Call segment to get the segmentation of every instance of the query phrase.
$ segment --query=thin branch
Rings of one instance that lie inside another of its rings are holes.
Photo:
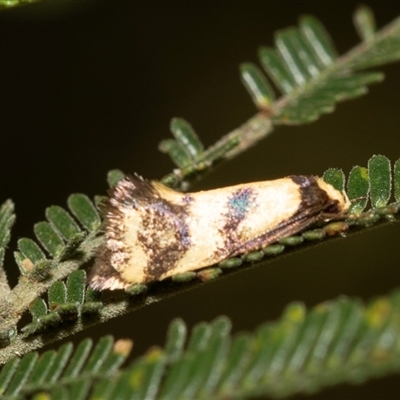
[[[47,291],[50,286],[55,282],[63,279],[75,270],[80,268],[83,264],[91,259],[95,251],[101,242],[102,238],[89,235],[80,248],[81,252],[78,253],[82,256],[78,259],[65,261],[60,263],[53,269],[50,277],[43,282],[33,281],[29,277],[21,276],[17,285],[7,296],[0,298],[0,325],[2,329],[6,329],[13,328],[17,323],[32,301]]]
[[[236,142],[236,146],[225,152],[220,159],[229,160],[244,152],[261,140],[267,137],[273,130],[275,125],[286,123],[282,118],[274,119],[274,115],[284,115],[285,108],[292,105],[301,100],[302,96],[308,96],[313,92],[317,92],[320,88],[320,83],[325,81],[330,77],[334,77],[339,74],[346,74],[364,68],[398,60],[400,56],[400,37],[399,43],[395,40],[398,39],[400,27],[400,19],[399,17],[378,32],[373,41],[362,42],[343,55],[337,58],[334,63],[315,78],[286,95],[281,97],[273,103],[269,110],[261,111],[256,114],[240,127],[225,135],[211,147],[204,152],[204,158],[211,160],[207,163],[198,162],[183,168],[178,168],[162,179],[163,182],[182,190],[187,190],[191,181],[200,177],[209,171],[214,159],[208,156],[217,149],[229,148],[229,143]],[[385,44],[389,41],[391,45],[391,52],[387,51]],[[377,52],[378,62],[373,57],[373,51]]]
[[[199,280],[195,280],[183,283],[172,283],[168,280],[164,281],[154,282],[145,293],[130,297],[121,292],[119,300],[114,293],[110,303],[106,304],[97,314],[80,318],[73,324],[66,322],[64,326],[54,331],[25,338],[20,334],[13,339],[10,345],[0,350],[0,364],[5,362],[15,355],[22,355],[69,336],[86,329],[92,326],[100,324],[116,317],[121,316],[133,311],[186,291],[195,287],[199,287],[205,283]],[[400,206],[398,202],[383,209],[379,209],[360,215],[367,217],[368,221],[371,221],[368,226],[355,226],[346,232],[346,237],[378,226],[382,226],[400,220],[400,216],[399,212]],[[280,255],[286,255],[316,246],[330,240],[336,240],[341,237],[336,235],[319,241],[304,242],[300,245],[295,247],[288,247],[286,251]],[[247,262],[238,268],[229,268],[224,271],[224,276],[242,271],[274,260],[278,257],[269,257],[256,262]],[[13,309],[14,316],[17,310],[21,311],[24,308],[14,304]],[[384,214],[387,217],[377,221],[372,217]],[[76,262],[70,262],[67,268],[76,269]],[[96,248],[97,244],[93,242],[87,246],[92,249]],[[349,224],[356,223],[358,219],[354,218],[349,220]],[[388,214],[383,212],[384,209],[393,212]],[[89,259],[91,255],[86,255],[85,260]],[[19,321],[14,317],[13,322]],[[63,265],[63,271],[67,267]],[[18,298],[14,295],[14,299]]]
[[[222,148],[232,147],[228,145],[233,142],[239,143],[232,149],[225,153],[222,159],[225,160],[229,160],[244,152],[269,135],[273,131],[273,127],[270,117],[264,112],[259,112],[238,128],[225,135],[212,146],[204,152],[204,159],[207,159],[208,156]],[[186,178],[191,175],[194,169],[196,172],[196,179],[208,172],[210,165],[205,164],[201,170],[195,166],[190,166],[187,168],[175,169],[161,180],[164,182],[174,182],[174,187],[180,187],[181,190],[187,190],[188,187]]]

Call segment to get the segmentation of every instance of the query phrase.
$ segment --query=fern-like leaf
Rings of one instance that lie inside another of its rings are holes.
[[[81,399],[86,399],[93,384],[98,381],[103,381],[114,374],[125,360],[131,349],[132,343],[127,340],[114,341],[112,337],[106,336],[99,340],[94,349],[92,340],[85,339],[74,351],[71,343],[64,344],[58,351],[48,351],[40,356],[36,353],[29,353],[20,359],[14,358],[4,365],[0,373],[0,398],[25,398],[39,392],[48,393],[52,398]]]
[[[23,238],[18,241],[18,251],[13,254],[22,275],[28,276],[37,280],[42,280],[48,278],[52,273],[52,269],[59,261],[64,260],[71,256],[81,244],[89,232],[93,234],[100,226],[101,220],[96,208],[87,196],[82,194],[73,194],[68,199],[68,205],[71,212],[84,229],[81,229],[70,214],[64,208],[57,206],[52,206],[46,209],[46,213],[47,221],[43,221],[35,224],[34,231],[39,244],[28,238]],[[45,253],[49,255],[48,259]]]
[[[13,320],[13,324],[4,324],[3,336],[7,338],[8,342],[4,342],[7,347],[0,351],[0,362],[8,360],[11,354],[16,351],[24,353],[42,344],[62,337],[64,331],[59,331],[51,337],[42,334],[62,325],[69,324],[69,334],[77,332],[98,321],[104,321],[143,306],[180,292],[203,281],[207,281],[236,271],[254,266],[266,259],[271,258],[328,240],[344,232],[349,235],[374,225],[390,222],[398,219],[400,207],[399,198],[399,160],[394,165],[394,179],[392,179],[391,164],[385,156],[372,156],[368,163],[368,168],[354,167],[349,176],[346,184],[345,176],[341,170],[331,169],[324,174],[324,178],[339,190],[346,189],[352,202],[351,214],[347,220],[340,220],[314,227],[297,235],[285,238],[276,243],[254,252],[244,254],[239,257],[225,260],[217,266],[186,274],[178,275],[171,279],[180,285],[173,285],[169,282],[158,282],[151,285],[142,284],[131,288],[127,294],[133,298],[127,303],[125,299],[114,301],[99,302],[99,293],[85,288],[85,271],[75,271],[69,277],[66,283],[60,281],[64,276],[56,276],[57,270],[49,269],[52,275],[32,286],[31,281],[26,282],[25,294],[30,300],[20,304],[9,303],[3,310],[13,315],[28,306],[33,319],[31,323],[24,327],[21,334],[16,335],[15,326],[19,319]],[[32,240],[26,240],[19,250],[25,253],[35,262],[40,265],[44,253]],[[97,238],[91,236],[82,243],[92,249],[96,248]],[[71,264],[71,268],[76,268],[91,256],[89,252]],[[88,218],[85,223],[88,226],[98,227],[97,216]],[[92,215],[92,206],[88,207],[85,199],[83,208],[85,217]],[[66,230],[74,238],[77,226],[73,225]],[[48,302],[38,296],[48,288]],[[121,177],[121,171],[116,171],[111,181]],[[368,201],[372,203],[369,211],[363,211]],[[396,201],[386,205],[393,195]],[[28,344],[24,341],[28,336],[32,339]],[[12,291],[11,296],[17,296],[19,292]],[[85,197],[79,196],[78,204]],[[56,268],[64,268],[63,263]],[[66,217],[62,212],[62,221]],[[10,337],[14,339],[10,345]],[[3,319],[8,321],[6,314]],[[50,260],[51,265],[55,260]]]
[[[67,284],[61,281],[57,281],[53,283],[48,292],[48,306],[42,298],[38,298],[30,305],[29,310],[34,321],[22,328],[25,337],[50,330],[63,323],[74,322],[79,318],[81,319],[97,312],[102,307],[102,303],[96,300],[93,295],[95,292],[91,289],[86,287],[86,273],[82,270],[78,270],[71,273],[68,277]],[[81,323],[85,323],[84,319]]]
[[[275,47],[260,47],[259,56],[261,65],[282,96],[275,101],[276,96],[266,76],[257,66],[251,63],[243,63],[240,67],[242,81],[260,112],[236,130],[226,135],[211,148],[204,150],[200,141],[188,123],[181,119],[174,119],[171,124],[171,129],[175,139],[164,140],[160,145],[160,150],[168,154],[179,169],[163,178],[165,184],[186,190],[189,179],[203,173],[216,162],[225,159],[229,159],[244,151],[269,134],[276,125],[308,123],[314,121],[323,114],[333,112],[337,102],[357,97],[366,93],[370,84],[382,81],[384,74],[377,72],[360,72],[365,69],[400,60],[400,18],[394,21],[379,32],[375,31],[372,11],[366,7],[360,7],[355,13],[354,18],[356,27],[363,41],[349,52],[339,57],[332,41],[321,22],[313,16],[305,16],[301,18],[298,27],[291,27],[277,32],[275,36]]]
[[[231,325],[228,318],[220,317],[211,323],[201,323],[193,328],[191,335],[187,339],[187,329],[182,320],[176,320],[171,323],[164,349],[154,348],[123,370],[119,368],[129,352],[129,342],[115,342],[109,337],[102,338],[90,354],[93,343],[89,340],[83,341],[74,352],[71,344],[64,345],[56,352],[50,350],[39,357],[37,353],[30,353],[19,359],[13,359],[4,365],[0,373],[0,394],[7,398],[11,396],[28,396],[38,392],[53,398],[63,392],[63,398],[72,399],[100,398],[105,400],[118,398],[159,399],[205,399],[248,398],[254,396],[286,397],[299,392],[314,392],[330,385],[347,382],[356,383],[383,373],[400,371],[400,354],[398,344],[400,340],[400,291],[396,290],[389,296],[376,299],[365,306],[359,301],[342,297],[337,300],[323,303],[308,312],[300,302],[289,305],[279,321],[262,325],[254,333],[240,333],[232,337],[230,333]]]
[[[354,71],[389,61],[385,58],[382,60],[371,55],[377,53],[376,48],[382,45],[383,37],[394,46],[396,55],[400,50],[400,43],[397,37],[398,33],[395,29],[389,33],[385,30],[379,34],[374,39],[355,48],[351,54],[346,54],[339,58],[333,44],[321,23],[315,17],[305,16],[300,19],[299,28],[288,28],[277,33],[275,39],[275,48],[262,47],[259,51],[260,62],[269,76],[284,95],[281,99],[270,105],[268,109],[273,118],[274,123],[296,124],[314,121],[322,114],[332,112],[337,102],[359,96],[367,92],[367,85],[381,81],[383,77],[382,73],[369,72],[359,73]],[[252,81],[249,71],[251,64],[243,64],[242,69],[242,76],[247,75],[247,82],[251,81],[256,89],[260,92],[259,86]],[[266,108],[260,102],[249,84],[245,85],[260,109]],[[356,62],[362,57],[370,63]],[[400,57],[393,57],[390,61],[394,61]]]
[[[16,331],[15,327],[22,313],[30,307],[33,318],[33,322],[25,328],[24,336],[28,336],[36,332],[42,332],[63,322],[96,312],[101,305],[97,300],[92,290],[85,291],[85,271],[75,271],[80,265],[91,257],[91,253],[97,246],[99,242],[96,233],[100,225],[100,218],[93,204],[85,195],[76,194],[69,197],[68,204],[71,212],[75,217],[77,221],[63,208],[56,206],[49,207],[46,211],[47,221],[40,222],[33,227],[39,244],[28,238],[23,238],[18,241],[18,251],[14,252],[15,259],[21,273],[18,285],[7,295],[0,296],[0,322],[1,326],[0,337],[0,347],[8,346]],[[3,245],[7,244],[7,237],[5,229],[11,225],[13,218],[9,209],[0,220],[3,228],[2,233]],[[38,297],[49,289],[49,307]],[[59,281],[71,274],[66,285]],[[64,290],[67,296],[63,299],[61,294]],[[80,228],[78,223],[82,225],[85,229]]]

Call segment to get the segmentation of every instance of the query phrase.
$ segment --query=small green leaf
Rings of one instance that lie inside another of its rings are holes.
[[[50,287],[48,291],[48,299],[49,305],[51,310],[54,310],[58,306],[65,303],[67,298],[67,290],[65,285],[64,282],[60,281],[55,281]]]
[[[197,275],[196,272],[192,271],[189,271],[185,272],[176,274],[171,277],[172,281],[180,283],[184,282],[188,282],[196,278]]]
[[[90,389],[91,381],[89,380],[79,380],[78,382],[74,382],[70,385],[69,389],[70,399],[79,400],[85,400]]]
[[[244,261],[251,262],[255,262],[260,260],[264,257],[264,253],[261,249],[260,251],[255,251],[248,253],[244,254],[243,257],[242,257]]]
[[[169,174],[165,176],[161,179],[161,182],[168,187],[173,188],[178,187],[181,182],[181,177],[172,172],[172,173]]]
[[[285,62],[288,70],[297,86],[304,85],[312,76],[308,72],[306,67],[300,57],[301,51],[297,48],[302,42],[299,35],[299,31],[295,28],[288,28],[275,34],[275,44],[282,58]],[[314,76],[318,75],[319,71],[314,71]]]
[[[107,181],[110,188],[112,188],[116,186],[120,180],[124,178],[125,176],[125,175],[122,171],[118,169],[113,169],[115,170],[110,170],[107,174]]]
[[[394,173],[393,171],[394,177],[394,193],[395,199],[398,203],[400,200],[400,159],[399,159],[395,162],[394,167]]]
[[[100,227],[101,221],[99,215],[96,210],[93,204],[87,196],[83,194],[74,194],[68,197],[68,206],[73,214],[84,227],[90,231],[94,231]]]
[[[222,274],[222,270],[221,269],[216,267],[211,267],[213,268],[206,268],[197,272],[197,277],[203,281],[209,281],[215,279]]]
[[[253,338],[253,348],[250,348],[251,351],[247,353],[248,358],[242,381],[242,385],[245,385],[249,387],[254,387],[258,379],[263,373],[263,371],[267,370],[267,366],[274,360],[273,355],[279,350],[280,341],[282,341],[284,337],[283,330],[278,328],[275,336],[272,336],[272,328],[264,325],[257,330],[255,338]],[[277,362],[275,361],[274,369],[273,372],[280,372],[276,366]],[[270,346],[266,346],[265,343],[270,343]],[[285,357],[284,352],[281,356]]]
[[[159,150],[163,153],[168,154],[173,162],[180,168],[187,166],[192,162],[190,157],[180,143],[173,139],[165,139],[159,143]]]
[[[122,339],[114,342],[113,348],[108,357],[101,366],[97,373],[101,374],[110,375],[112,374],[112,372],[117,370],[127,358],[130,354],[133,345],[132,341],[126,339]]]
[[[94,202],[96,209],[101,211],[102,206],[107,199],[108,198],[107,196],[99,195],[95,195],[94,198]]]
[[[290,236],[279,240],[279,244],[281,244],[285,246],[296,246],[300,244],[304,241],[303,237],[300,235],[298,236]]]
[[[273,48],[265,47],[261,47],[259,51],[259,56],[260,62],[266,72],[277,87],[285,94],[287,94],[293,91],[295,87],[295,82],[291,75],[288,71],[286,66],[281,58]]]
[[[75,303],[82,304],[84,300],[85,290],[86,274],[84,270],[76,270],[71,273],[68,277],[67,282],[67,302],[71,303]]]
[[[166,355],[168,362],[173,362],[177,360],[181,356],[186,339],[187,335],[187,329],[185,323],[180,319],[174,319],[170,324],[167,335],[166,343],[164,347]]]
[[[271,87],[268,82],[264,75],[258,67],[251,63],[244,63],[240,65],[240,70],[241,78],[242,82],[248,91],[253,101],[258,108],[262,110],[269,110],[274,100],[274,94]]]
[[[303,34],[307,39],[311,47],[318,58],[320,62],[324,67],[328,67],[334,62],[337,57],[337,52],[331,39],[329,35],[325,29],[322,23],[316,18],[307,14],[300,19],[300,29]]]
[[[235,268],[240,266],[241,264],[242,266],[243,261],[242,259],[238,257],[233,257],[235,258],[231,258],[223,260],[218,264],[219,267],[224,269]]]
[[[8,361],[2,368],[0,374],[0,395],[4,393],[8,386],[19,364],[20,360],[20,359],[15,357]]]
[[[53,257],[57,257],[62,251],[64,246],[64,242],[59,234],[53,227],[50,223],[43,221],[34,225],[34,231],[37,238],[40,243],[49,253]]]
[[[53,350],[45,352],[42,356],[40,356],[35,365],[25,384],[26,385],[40,385],[47,381],[48,377],[51,375],[53,367],[56,357],[56,352]]]
[[[90,302],[86,302],[83,304],[81,306],[80,310],[82,315],[84,315],[97,314],[104,306],[102,302],[98,301],[96,302],[92,301]]]
[[[58,231],[62,235],[64,239],[68,240],[72,238],[80,232],[80,228],[67,211],[61,207],[57,206],[51,206],[46,209],[46,216],[49,221]]]
[[[177,361],[177,362],[173,364],[163,384],[159,397],[162,399],[179,399],[182,392],[189,379],[191,370],[195,363],[195,359],[194,355],[190,354],[186,354]]]
[[[340,169],[335,168],[331,168],[324,172],[323,176],[323,180],[328,183],[332,185],[335,189],[341,192],[345,191],[344,190],[345,184],[345,176],[342,170]]]
[[[139,397],[138,393],[142,387],[144,375],[144,364],[143,357],[133,363],[133,365],[124,373],[119,376],[115,385],[113,381],[111,381],[112,390],[110,394],[109,388],[106,389],[107,396],[106,398],[111,400],[116,399],[124,399],[129,398],[129,394],[133,394],[136,396],[131,396],[131,399],[139,400],[142,397]]]
[[[188,155],[194,160],[198,158],[200,154],[204,151],[204,147],[199,138],[190,124],[185,120],[181,118],[173,118],[171,121],[170,128],[173,135],[177,141],[185,150]]]
[[[375,155],[368,160],[368,165],[370,185],[370,193],[371,203],[374,208],[381,207],[385,206],[390,198],[391,192],[391,168],[389,159],[387,157],[380,155]]]
[[[291,359],[286,365],[287,374],[296,374],[305,367],[305,364],[309,362],[309,354],[315,343],[326,319],[326,314],[317,309],[315,309],[308,313],[307,317],[304,321],[300,330],[298,339],[303,344],[300,346],[295,346],[294,350],[291,354]]]
[[[282,244],[271,244],[273,245],[269,245],[263,249],[264,254],[268,256],[275,256],[283,252],[285,248],[286,247]]]
[[[362,5],[357,8],[353,18],[358,34],[362,40],[367,42],[373,40],[375,36],[376,31],[376,27],[374,15],[372,11],[367,5]]]
[[[70,360],[64,373],[63,374],[63,378],[67,379],[71,379],[77,377],[80,373],[83,366],[91,350],[94,342],[90,339],[85,339],[79,344]]]
[[[135,296],[145,292],[146,290],[147,292],[147,285],[143,284],[134,284],[125,289],[125,291],[126,293],[131,296]]]
[[[211,334],[211,329],[209,325],[205,323],[198,323],[193,329],[191,333],[189,341],[186,347],[186,352],[190,353],[194,353],[199,351],[205,347],[208,341]]]
[[[40,318],[46,315],[48,311],[47,306],[44,300],[40,298],[35,299],[33,302],[29,307],[29,310],[32,316],[34,322],[38,321]]]
[[[29,376],[37,360],[38,356],[37,352],[31,352],[22,357],[19,364],[17,369],[5,393],[6,396],[10,396],[17,395],[25,383]]]
[[[24,256],[30,260],[35,264],[40,261],[46,258],[44,254],[38,245],[32,240],[28,238],[22,238],[18,240],[18,248]]]
[[[323,227],[323,230],[326,236],[334,236],[340,234],[347,231],[349,227],[349,226],[346,222],[342,221],[335,221],[329,223]]]
[[[312,373],[318,373],[324,365],[329,354],[330,346],[335,337],[335,333],[341,317],[341,313],[340,302],[333,302],[331,303],[323,303],[317,306],[315,310],[316,311],[321,314],[321,318],[324,320],[322,329],[319,334],[318,338],[316,338],[310,357],[310,366],[306,368]]]
[[[229,342],[229,336],[231,328],[231,321],[226,317],[218,317],[212,324],[212,331],[207,350],[202,355],[204,356],[198,358],[198,364],[197,368],[200,374],[197,374],[199,383],[198,390],[200,397],[211,396],[221,376],[226,359],[230,343]],[[192,386],[192,381],[189,385]]]
[[[58,350],[52,368],[50,376],[48,376],[47,381],[48,384],[51,384],[57,381],[57,380],[62,373],[73,351],[73,347],[72,343],[66,343],[61,346]]]
[[[233,340],[230,352],[226,361],[226,367],[220,381],[219,390],[224,398],[224,393],[232,393],[234,389],[238,384],[246,369],[250,360],[250,354],[251,338],[248,334],[240,333]]]
[[[330,355],[327,361],[327,367],[332,368],[337,367],[348,357],[349,351],[362,323],[362,316],[360,304],[344,298],[340,304],[339,303],[341,316],[339,325],[334,333],[334,337],[331,344]]]
[[[22,276],[30,275],[32,271],[34,268],[34,264],[28,259],[20,252],[14,250],[13,256],[14,254],[14,259],[17,264],[21,274]]]
[[[369,186],[368,169],[362,167],[354,166],[351,171],[348,178],[347,191],[348,196],[352,203],[349,212],[355,214],[360,214],[365,208],[367,204],[368,200]]]
[[[111,336],[105,336],[100,338],[92,352],[89,358],[81,372],[82,374],[87,373],[94,373],[98,371],[101,367],[104,362],[109,356],[113,348],[114,341]]]
[[[312,241],[319,240],[323,239],[326,235],[324,230],[322,229],[315,229],[307,231],[303,233],[302,232],[302,236],[305,240]]]
[[[140,382],[140,386],[136,392],[138,399],[155,399],[158,391],[158,387],[164,374],[165,370],[165,357],[162,351],[156,348],[157,349],[150,350],[142,359],[142,375],[140,381],[135,380],[139,383]]]
[[[307,74],[309,78],[316,78],[320,73],[323,67],[315,53],[312,46],[302,32],[297,29],[289,29],[284,32],[283,36],[287,43],[295,52],[298,56],[298,63],[302,66],[302,70]]]
[[[141,363],[137,362],[127,371],[119,376],[116,382],[111,381],[111,393],[109,388],[106,389],[106,399],[109,400],[118,399],[122,399],[127,398],[127,393],[134,393],[136,396],[132,398],[140,399],[137,394],[140,389],[139,384],[140,386],[142,382],[143,372],[143,366]]]
[[[65,321],[74,321],[78,318],[79,312],[79,306],[75,303],[65,303],[57,306],[56,311],[56,313],[60,315],[61,319]]]

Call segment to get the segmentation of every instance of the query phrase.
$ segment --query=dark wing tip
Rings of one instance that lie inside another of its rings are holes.
[[[124,207],[129,206],[135,208],[139,205],[154,201],[154,199],[158,197],[158,194],[151,182],[135,174],[127,176],[119,181],[117,185],[109,191],[110,198],[109,203],[115,206],[119,204]]]

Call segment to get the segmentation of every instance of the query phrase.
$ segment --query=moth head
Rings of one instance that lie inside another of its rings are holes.
[[[317,181],[320,188],[325,191],[330,199],[335,203],[337,210],[338,213],[345,214],[349,209],[351,203],[347,195],[344,191],[342,192],[336,189],[331,185],[325,182],[322,178],[318,178]]]

